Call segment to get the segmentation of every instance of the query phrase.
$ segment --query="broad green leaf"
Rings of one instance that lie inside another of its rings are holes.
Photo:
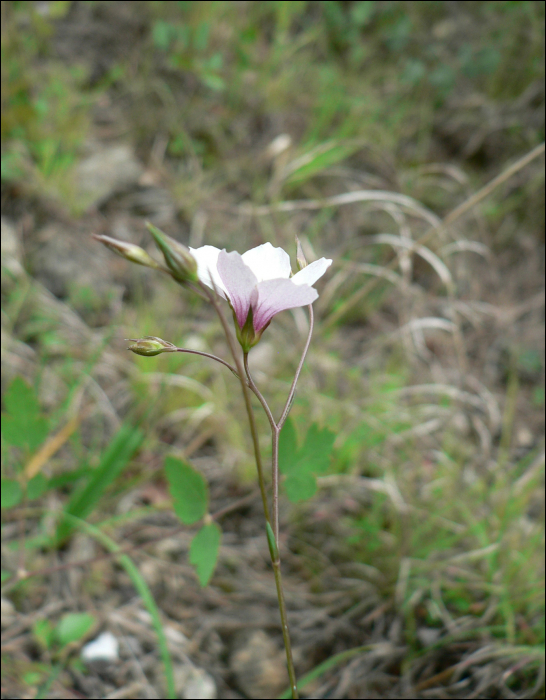
[[[301,473],[292,474],[285,480],[284,485],[288,499],[294,503],[311,498],[315,495],[317,488],[316,477],[312,474],[303,472]]]
[[[217,561],[222,532],[218,524],[213,522],[202,527],[192,540],[190,548],[190,562],[195,568],[201,586],[205,587],[208,583],[214,571]]]
[[[61,618],[54,631],[56,640],[62,648],[72,642],[78,641],[84,637],[91,628],[95,622],[95,618],[91,615],[86,613],[68,613]]]
[[[43,474],[39,473],[31,479],[30,479],[27,485],[27,499],[31,501],[38,498],[45,493],[48,488],[48,480]]]
[[[23,495],[23,490],[20,484],[16,480],[5,478],[1,478],[1,508],[10,508],[16,506],[21,502]]]
[[[2,414],[2,430],[3,436],[7,443],[17,447],[25,448],[31,451],[35,450],[46,438],[48,434],[48,424],[46,419],[40,415],[40,407],[33,388],[21,377],[19,376],[14,379],[4,395],[4,402],[6,409],[6,413]]]
[[[297,457],[298,448],[296,431],[292,420],[288,417],[280,433],[279,440],[279,469],[282,474],[289,474],[297,463],[298,455]]]
[[[287,421],[280,436],[279,449],[279,470],[287,476],[284,485],[289,501],[296,502],[310,498],[316,493],[317,487],[315,476],[324,474],[328,468],[332,450],[336,435],[327,428],[321,429],[315,424],[311,425],[305,439],[303,446],[298,450],[295,430],[291,421]],[[287,433],[283,436],[285,429]]]
[[[309,429],[303,446],[299,452],[297,470],[301,469],[318,475],[323,474],[327,471],[329,464],[332,450],[336,435],[331,431],[326,428],[321,430],[315,423]]]
[[[85,519],[94,509],[108,487],[123,470],[141,443],[143,438],[141,431],[128,424],[124,424],[113,438],[109,446],[102,456],[101,460],[97,468],[90,471],[90,477],[88,482],[74,493],[65,509],[66,513]],[[57,533],[58,540],[62,542],[70,533],[73,527],[66,518],[59,525]]]
[[[179,459],[170,456],[165,459],[165,470],[169,485],[169,490],[173,499],[175,513],[184,524],[190,525],[201,519],[207,511],[208,505],[208,486],[203,476],[191,466]]]

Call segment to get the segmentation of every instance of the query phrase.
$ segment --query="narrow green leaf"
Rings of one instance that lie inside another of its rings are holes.
[[[334,143],[326,143],[316,147],[300,158],[301,165],[294,170],[288,177],[286,181],[287,184],[300,184],[308,180],[317,174],[347,158],[360,149],[360,145],[357,143],[340,144]]]
[[[208,583],[215,569],[218,555],[222,532],[217,523],[214,522],[202,527],[192,540],[190,548],[190,562],[195,568],[201,586],[205,587]]]
[[[177,697],[175,689],[173,666],[168,647],[167,640],[163,628],[159,610],[151,592],[138,569],[128,555],[118,554],[118,561],[124,568],[142,599],[152,619],[152,623],[157,634],[159,650],[164,667],[167,689],[167,698],[172,699]],[[63,513],[62,517],[70,521],[73,527],[79,528],[93,537],[100,542],[111,552],[118,552],[120,547],[99,529],[69,514]]]
[[[95,622],[95,618],[91,615],[86,613],[69,613],[64,615],[56,626],[54,631],[56,640],[62,648],[72,642],[78,641],[84,637],[91,628]]]
[[[169,490],[173,499],[175,513],[184,524],[193,524],[202,518],[208,510],[208,486],[203,476],[190,465],[174,457],[170,456],[165,459],[165,470],[169,485]]]
[[[279,554],[277,545],[273,530],[269,522],[270,521],[266,521],[266,531],[270,553],[272,561],[278,560]]]
[[[375,644],[368,645],[350,649],[330,657],[325,661],[318,665],[298,681],[298,689],[301,693],[305,686],[323,675],[332,668],[358,655],[362,655],[376,648]],[[280,700],[286,700],[292,697],[292,691],[288,689],[277,697]]]
[[[2,414],[2,434],[7,443],[17,447],[26,448],[31,451],[35,450],[46,438],[48,434],[48,424],[45,418],[40,415],[40,407],[33,388],[21,377],[19,376],[14,379],[5,393],[4,398],[6,413]]]
[[[298,455],[298,447],[296,431],[292,419],[288,417],[279,435],[279,469],[281,473],[286,474],[290,473],[297,463]]]
[[[89,482],[74,493],[65,509],[66,513],[85,519],[94,509],[108,487],[123,470],[142,442],[143,436],[139,430],[128,424],[124,424],[116,434],[102,457],[98,467],[91,471]],[[63,520],[58,526],[57,537],[60,542],[64,541],[71,531],[73,526],[67,520]]]
[[[10,508],[16,506],[21,502],[23,495],[23,490],[20,484],[16,480],[5,478],[1,478],[1,508]]]

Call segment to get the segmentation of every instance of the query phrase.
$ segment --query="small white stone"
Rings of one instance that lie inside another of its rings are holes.
[[[112,633],[107,631],[101,634],[94,640],[83,647],[81,653],[81,659],[87,662],[102,661],[106,661],[110,662],[118,660],[119,644],[117,639]]]
[[[526,427],[520,427],[517,431],[516,436],[516,440],[518,447],[529,448],[533,446],[534,442],[534,437],[532,432]]]
[[[265,152],[266,157],[273,159],[277,157],[282,153],[288,149],[292,144],[292,139],[288,134],[284,133],[277,136],[268,146]]]

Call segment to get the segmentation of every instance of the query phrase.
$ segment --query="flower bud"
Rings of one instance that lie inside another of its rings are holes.
[[[113,251],[130,261],[138,264],[156,269],[163,269],[144,249],[134,244],[119,240],[103,235],[93,235],[94,239],[100,242]]]
[[[163,254],[166,263],[172,273],[175,280],[182,283],[189,282],[198,282],[197,269],[197,263],[187,247],[165,234],[147,221],[146,226],[153,237],[156,244]]]
[[[136,354],[144,356],[154,356],[166,352],[177,352],[177,347],[173,344],[160,338],[152,336],[145,336],[144,338],[138,339],[126,339],[135,344],[133,344],[127,348]]]
[[[296,260],[299,270],[301,270],[308,265],[299,239],[297,236],[295,236],[297,248],[296,256]]]

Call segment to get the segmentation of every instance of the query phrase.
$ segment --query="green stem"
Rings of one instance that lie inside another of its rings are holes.
[[[280,560],[277,553],[277,557],[272,557],[272,562],[274,573],[278,599],[279,609],[281,619],[282,631],[286,654],[287,662],[287,667],[292,694],[292,698],[299,698],[295,671],[292,654],[291,644],[288,625],[288,619],[282,586],[282,582],[280,564]]]
[[[248,368],[248,353],[244,353],[244,370],[230,329],[220,306],[215,296],[203,285],[203,289],[214,306],[222,325],[232,355],[236,365],[242,389],[252,437],[260,487],[266,521],[266,527],[271,528],[271,521],[265,489],[265,484],[255,417],[253,412],[249,388],[253,391],[260,401],[270,421],[273,434],[277,440],[277,455],[278,453],[278,430],[269,407],[253,381]],[[287,667],[290,683],[292,698],[298,698],[297,684],[288,625],[288,619],[282,586],[282,582],[278,549],[278,457],[273,472],[274,479],[276,478],[276,490],[274,490],[275,548],[269,547],[275,579],[283,638],[287,660]],[[245,372],[248,379],[248,385],[245,379]]]
[[[290,410],[298,381],[310,343],[314,325],[313,308],[309,305],[309,331],[302,355],[283,410],[280,419],[276,422],[266,401],[251,376],[248,363],[248,352],[243,352],[243,366],[231,331],[216,297],[206,286],[201,285],[202,290],[213,305],[219,317],[232,355],[237,369],[236,375],[240,381],[251,431],[260,487],[266,520],[268,540],[273,536],[275,542],[269,542],[269,548],[275,579],[283,638],[285,647],[292,698],[299,698],[288,624],[288,618],[282,585],[281,566],[278,544],[279,540],[279,466],[278,461],[280,432]],[[272,527],[267,500],[257,429],[249,389],[254,393],[260,402],[268,418],[272,433],[272,500],[273,522]]]

